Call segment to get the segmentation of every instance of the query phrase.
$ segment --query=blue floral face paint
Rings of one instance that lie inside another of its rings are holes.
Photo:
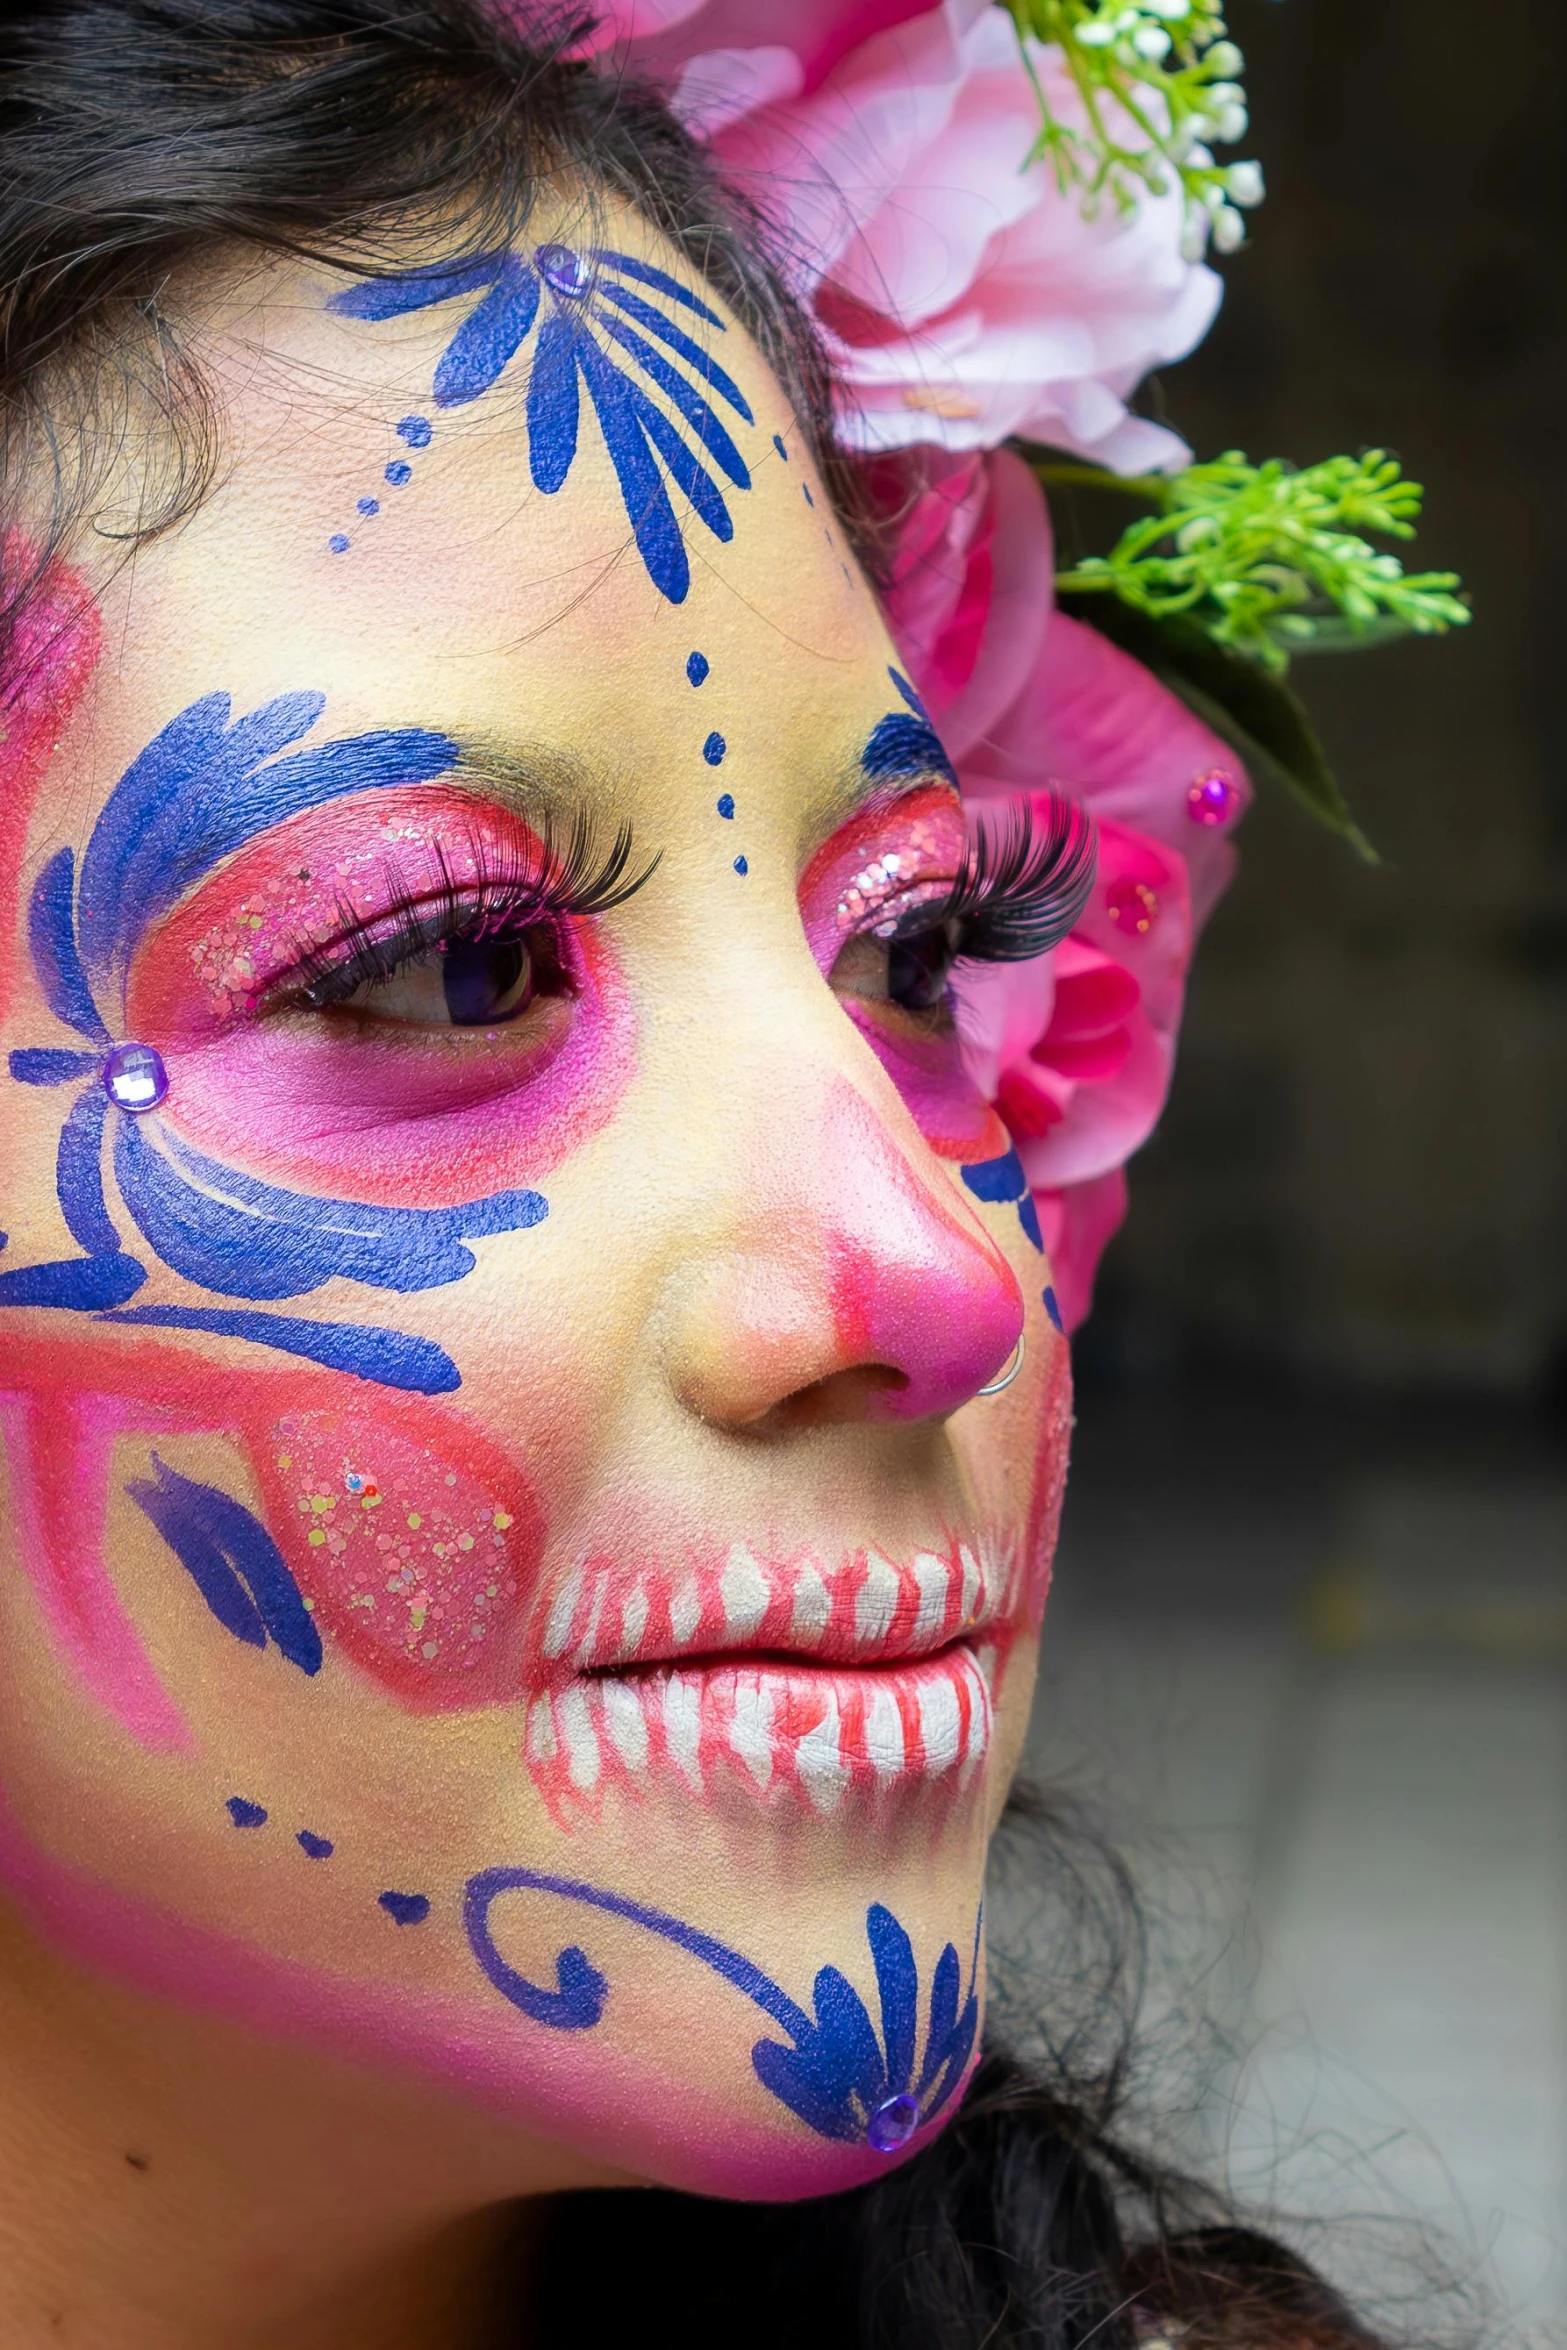
[[[593,407],[616,473],[629,525],[649,576],[664,597],[680,603],[690,591],[690,567],[672,490],[720,543],[733,539],[734,524],[720,481],[739,491],[751,488],[751,471],[719,409],[750,426],[754,413],[736,382],[681,322],[680,313],[721,335],[726,324],[714,309],[669,273],[618,251],[545,243],[526,252],[498,250],[456,265],[436,264],[349,287],[332,296],[328,307],[339,315],[373,323],[478,295],[448,343],[433,373],[432,398],[443,410],[468,405],[490,392],[525,343],[533,342],[526,400],[531,475],[535,488],[552,496],[565,486],[577,457],[583,392]],[[410,446],[423,447],[432,435],[426,419],[406,419],[399,429]],[[409,467],[387,467],[387,481],[407,482]],[[650,396],[649,387],[662,394],[680,423]],[[406,427],[423,425],[422,439]]]
[[[976,2041],[979,1920],[965,1990],[957,1948],[948,1942],[933,1969],[921,2046],[918,1974],[911,1939],[897,1918],[881,1903],[867,1909],[865,1927],[877,1981],[881,2026],[879,2034],[859,1994],[838,1967],[822,1966],[813,1982],[814,2015],[808,2013],[744,1954],[669,1914],[581,1882],[525,1868],[496,1868],[472,1878],[463,1901],[464,1926],[478,1966],[497,1991],[531,2021],[557,2031],[589,2032],[600,2024],[612,1995],[609,1981],[578,1945],[567,1945],[557,1955],[554,1987],[535,1984],[504,1960],[495,1940],[491,1918],[498,1900],[517,1892],[539,1893],[607,1913],[674,1945],[759,2009],[787,2035],[787,2043],[763,2037],[752,2048],[752,2067],[765,2088],[813,2132],[825,2138],[895,2153],[940,2113],[961,2086]]]
[[[281,756],[320,719],[322,695],[287,694],[234,722],[226,695],[211,695],[174,718],[132,764],[106,802],[82,856],[79,882],[72,849],[57,850],[34,885],[28,936],[40,988],[56,1018],[108,1052],[102,1057],[23,1047],[11,1055],[11,1077],[29,1086],[86,1082],[63,1121],[55,1172],[62,1214],[83,1258],[0,1272],[0,1304],[47,1305],[74,1311],[121,1312],[147,1276],[144,1264],[124,1250],[104,1193],[105,1120],[113,1115],[112,1163],[118,1195],[154,1255],[173,1272],[218,1297],[268,1303],[307,1294],[337,1276],[405,1294],[462,1279],[475,1265],[467,1239],[534,1226],[548,1211],[537,1191],[509,1189],[452,1208],[401,1208],[289,1191],[193,1150],[147,1098],[124,1102],[112,1094],[116,1071],[130,1072],[138,1048],[116,1040],[132,958],[148,929],[220,862],[281,822],[345,797],[424,783],[452,768],[458,748],[447,736],[413,728],[360,735]],[[220,1308],[160,1305],[129,1310],[124,1319],[239,1337],[390,1384],[441,1393],[459,1383],[455,1365],[433,1342],[398,1332]]]

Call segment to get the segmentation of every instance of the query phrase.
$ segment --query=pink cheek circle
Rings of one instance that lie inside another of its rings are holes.
[[[825,977],[847,939],[874,930],[878,910],[925,879],[950,881],[963,851],[965,828],[961,807],[949,790],[934,787],[909,793],[891,808],[865,811],[826,843],[809,865],[800,886],[801,914],[809,945]],[[845,996],[844,1010],[898,1091],[926,1142],[939,1156],[971,1162],[1006,1151],[1006,1129],[969,1078],[955,1034],[922,1035],[892,1009]]]
[[[457,885],[540,863],[539,845],[519,820],[472,795],[437,786],[356,796],[283,823],[234,857],[148,938],[132,967],[127,992],[127,1032],[162,1052],[171,1084],[163,1113],[186,1139],[220,1159],[297,1184],[383,1204],[448,1207],[547,1172],[609,1119],[633,1067],[629,997],[609,945],[589,922],[561,921],[555,931],[571,993],[539,1000],[516,1024],[480,1029],[419,1027],[299,1010],[263,1014],[257,1004],[308,948],[342,936],[344,908],[374,924],[399,892],[435,893],[444,868]]]
[[[447,1441],[424,1442],[367,1411],[303,1410],[284,1413],[271,1425],[264,1463],[271,1525],[323,1634],[358,1667],[418,1711],[433,1711],[515,1700],[523,1690],[522,1621],[543,1545],[543,1521],[531,1490],[470,1426],[454,1426]]]

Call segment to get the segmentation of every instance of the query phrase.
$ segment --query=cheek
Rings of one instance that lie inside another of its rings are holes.
[[[544,1525],[535,1497],[517,1470],[467,1426],[400,1429],[376,1412],[326,1409],[286,1411],[270,1424],[260,1462],[270,1523],[321,1629],[346,1657],[417,1711],[434,1711],[515,1700],[522,1690],[522,1620],[543,1547]]]

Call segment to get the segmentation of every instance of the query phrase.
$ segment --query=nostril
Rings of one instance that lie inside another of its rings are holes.
[[[873,1363],[840,1370],[791,1392],[751,1424],[760,1433],[784,1432],[898,1416],[894,1399],[908,1389],[909,1376],[890,1364]]]

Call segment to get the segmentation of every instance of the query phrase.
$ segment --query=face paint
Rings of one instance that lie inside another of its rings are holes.
[[[846,1804],[875,1814],[916,1794],[965,1792],[988,1749],[992,1725],[990,1687],[1012,1597],[1012,1576],[994,1547],[948,1538],[902,1563],[870,1550],[835,1563],[811,1556],[777,1561],[740,1542],[705,1559],[687,1556],[665,1567],[590,1556],[539,1606],[536,1671],[547,1684],[530,1703],[525,1748],[530,1774],[562,1823],[598,1811],[608,1790],[645,1796],[663,1782],[696,1796],[834,1815]]]
[[[814,956],[827,975],[855,939],[886,940],[904,915],[944,896],[961,865],[965,833],[962,809],[951,791],[931,786],[909,792],[886,806],[872,806],[835,834],[809,863],[800,886],[801,916]],[[966,1073],[958,1031],[949,1023],[916,1018],[888,1003],[845,991],[844,1008],[898,1089],[927,1142],[941,1157],[980,1160],[1007,1147],[1006,1130]]]
[[[541,844],[517,819],[473,795],[432,786],[343,802],[278,826],[215,873],[147,943],[129,973],[127,1023],[159,1048],[173,1076],[179,1132],[206,1151],[309,1187],[349,1188],[386,1206],[451,1207],[489,1189],[503,1167],[531,1179],[548,1172],[611,1117],[632,1065],[630,1019],[613,957],[590,923],[540,916],[537,926],[552,963],[551,985],[513,1022],[441,1026],[317,1010],[296,1000],[305,981],[329,972],[361,942],[394,932],[404,906],[432,914],[469,896],[480,907],[505,895],[509,876],[548,870]]]
[[[461,408],[489,392],[543,318],[533,345],[526,400],[530,471],[534,488],[551,495],[565,487],[578,453],[581,390],[586,390],[615,471],[628,521],[649,577],[669,602],[685,601],[692,574],[671,485],[720,544],[732,540],[735,526],[719,480],[748,491],[752,474],[714,400],[746,426],[755,423],[751,406],[735,381],[681,322],[681,317],[722,335],[727,328],[717,312],[675,277],[626,253],[546,243],[526,253],[499,250],[457,265],[441,264],[347,288],[332,297],[328,307],[340,316],[377,322],[479,294],[436,366],[431,390],[439,408]],[[659,392],[686,428],[684,434],[647,388]],[[400,484],[410,476],[405,462],[397,468]]]

